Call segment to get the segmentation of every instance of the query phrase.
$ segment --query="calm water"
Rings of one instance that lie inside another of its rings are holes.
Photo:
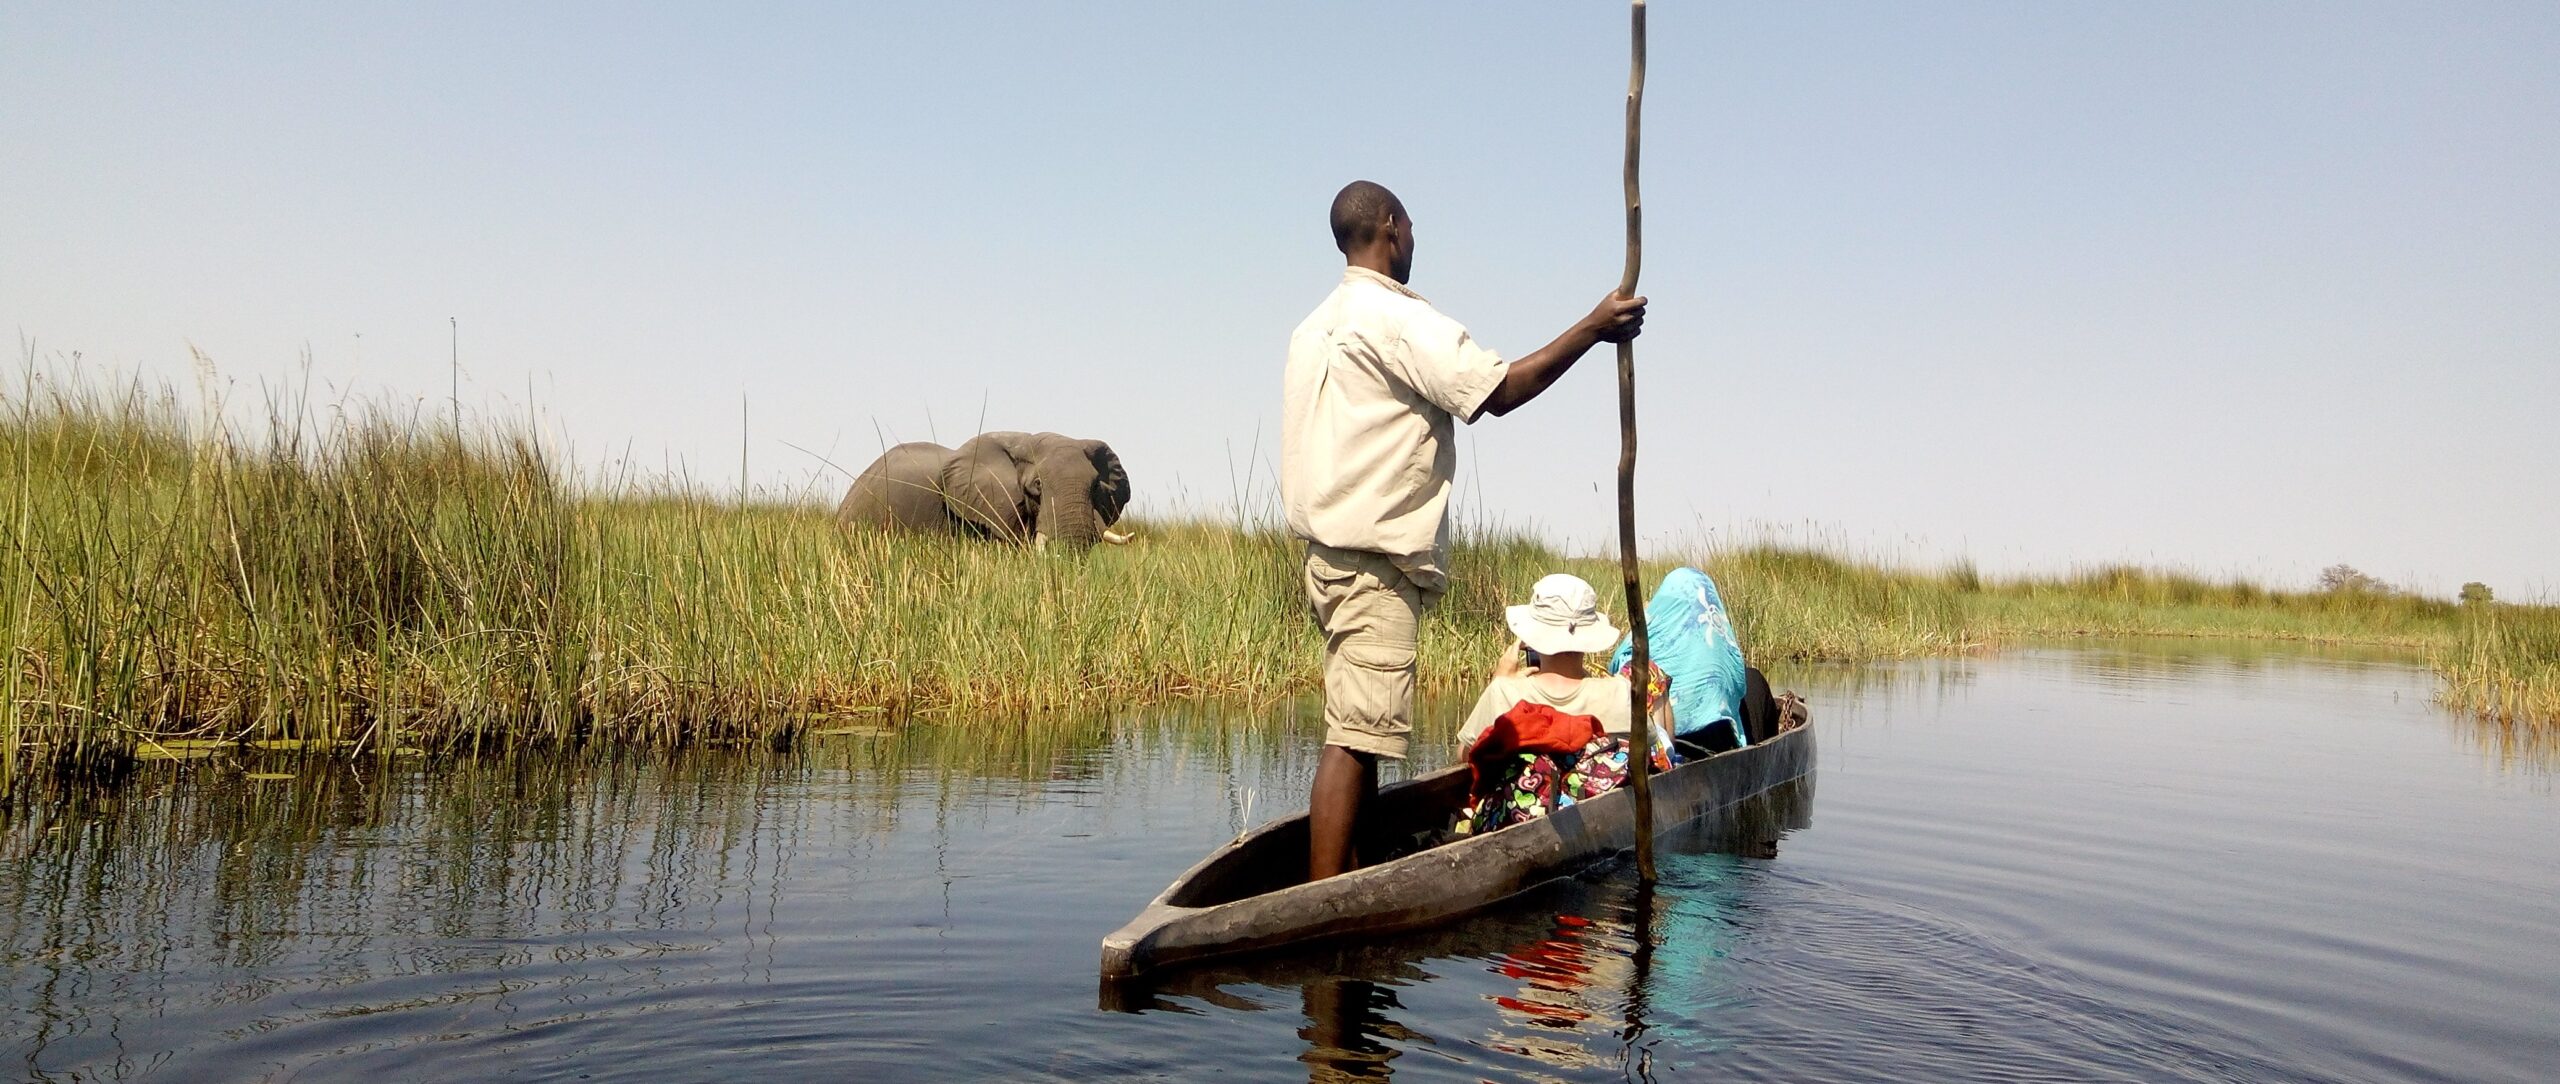
[[[236,765],[190,765],[0,827],[0,1078],[88,1080],[871,1079],[1662,1079],[2551,1079],[2560,1069],[2560,806],[2548,750],[2520,750],[2430,706],[2426,674],[2386,659],[2183,644],[2087,647],[1782,676],[1814,700],[1822,754],[1817,780],[1676,841],[1657,893],[1640,898],[1627,871],[1553,888],[1446,930],[1209,971],[1099,1004],[1096,943],[1209,846],[1304,799],[1314,725],[1298,717],[1226,721],[1160,718],[1018,728],[972,742],[946,731],[834,736],[798,754],[706,751],[677,760],[315,771],[260,781]]]

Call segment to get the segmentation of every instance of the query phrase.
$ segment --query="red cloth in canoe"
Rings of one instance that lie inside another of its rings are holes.
[[[1524,700],[1517,703],[1494,721],[1467,750],[1465,756],[1471,768],[1470,794],[1483,784],[1489,770],[1497,769],[1513,755],[1528,753],[1578,754],[1605,733],[1602,724],[1595,716],[1566,713],[1552,707]]]

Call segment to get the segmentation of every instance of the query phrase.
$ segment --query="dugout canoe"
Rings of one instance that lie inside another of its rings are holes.
[[[1398,934],[1339,938],[1272,952],[1216,958],[1163,968],[1138,978],[1099,982],[1097,1008],[1110,1012],[1192,1011],[1204,1004],[1246,1011],[1272,1006],[1274,992],[1297,991],[1313,1005],[1334,995],[1346,981],[1410,986],[1449,973],[1450,959],[1497,963],[1556,940],[1566,914],[1599,923],[1603,938],[1633,937],[1632,929],[1654,929],[1654,900],[1621,875],[1580,882],[1557,880],[1458,919]],[[1676,826],[1664,826],[1657,837],[1658,857],[1668,877],[1684,855],[1717,852],[1775,858],[1785,836],[1810,826],[1816,778],[1809,773]],[[1605,931],[1612,922],[1620,923],[1614,934]],[[1574,925],[1577,935],[1592,932]]]
[[[1265,824],[1215,851],[1185,872],[1128,923],[1101,941],[1101,974],[1105,981],[1122,981],[1180,965],[1324,939],[1390,933],[1427,927],[1615,858],[1633,844],[1633,789],[1623,788],[1523,824],[1428,847],[1464,800],[1469,780],[1464,764],[1383,788],[1369,808],[1359,842],[1364,868],[1320,882],[1306,882],[1307,825],[1303,812]],[[1690,762],[1652,777],[1652,803],[1657,828],[1668,828],[1747,799],[1812,771],[1815,743],[1810,725],[1796,725],[1765,742]]]

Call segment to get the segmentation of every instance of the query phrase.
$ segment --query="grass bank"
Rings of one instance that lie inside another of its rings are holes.
[[[104,768],[246,742],[388,754],[600,738],[639,743],[772,738],[858,716],[938,712],[1005,718],[1197,697],[1270,698],[1313,690],[1320,644],[1297,593],[1297,546],[1273,530],[1209,523],[1140,524],[1141,542],[1076,558],[947,540],[845,534],[816,506],[746,506],[694,496],[578,493],[534,441],[503,431],[459,432],[437,421],[377,414],[323,424],[282,418],[247,436],[192,420],[167,396],[65,390],[30,377],[0,415],[0,458],[10,464],[0,594],[0,781],[41,764]],[[2396,643],[2430,650],[2453,702],[2519,722],[2560,718],[2560,622],[2551,608],[2467,607],[2398,595],[2293,593],[2123,567],[2031,581],[1892,569],[1807,551],[1759,547],[1649,561],[1654,577],[1682,559],[1705,566],[1726,590],[1746,642],[1760,658],[1837,659],[1948,653],[2041,635],[2161,633]],[[1444,693],[1479,682],[1501,637],[1500,609],[1548,571],[1573,570],[1610,590],[1613,562],[1559,556],[1532,540],[1493,536],[1463,539],[1454,555],[1452,592],[1422,629],[1424,683]]]
[[[2491,604],[2465,622],[2450,642],[2437,646],[2432,656],[2436,670],[2445,680],[2444,700],[2501,724],[2538,727],[2560,737],[2560,608]]]

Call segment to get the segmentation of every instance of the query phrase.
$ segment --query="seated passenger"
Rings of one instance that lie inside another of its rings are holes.
[[[1669,572],[1645,607],[1649,658],[1665,679],[1672,714],[1671,728],[1684,759],[1693,752],[1713,753],[1768,740],[1779,732],[1779,713],[1764,675],[1746,664],[1720,593],[1711,577],[1696,568],[1682,567]],[[1610,658],[1610,672],[1623,674],[1631,663],[1632,643],[1620,645]]]
[[[1516,637],[1497,662],[1491,680],[1458,733],[1458,748],[1479,771],[1473,801],[1460,831],[1480,831],[1516,823],[1613,789],[1625,776],[1631,690],[1623,676],[1591,676],[1586,656],[1609,650],[1621,635],[1598,608],[1596,591],[1580,577],[1556,573],[1536,583],[1529,604],[1506,607],[1507,624]],[[1656,716],[1655,770],[1669,768],[1667,741]]]

